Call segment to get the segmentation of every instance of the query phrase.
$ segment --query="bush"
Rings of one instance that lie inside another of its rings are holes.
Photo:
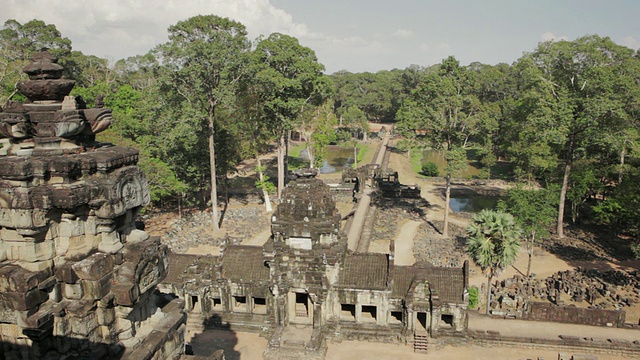
[[[478,288],[475,286],[470,286],[468,289],[468,301],[469,299],[468,308],[471,310],[476,308],[478,304]]]
[[[423,163],[421,173],[426,176],[429,176],[434,177],[439,176],[439,171],[438,166],[436,163],[432,162],[428,162],[424,164]]]

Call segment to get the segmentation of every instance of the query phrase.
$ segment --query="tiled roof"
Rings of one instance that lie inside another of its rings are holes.
[[[431,289],[436,291],[441,302],[459,303],[463,301],[464,283],[464,273],[463,269],[459,268],[432,267],[425,269],[421,269],[421,271],[425,271],[426,278],[429,282]]]
[[[216,277],[214,269],[217,258],[216,256],[203,255],[196,255],[176,254],[172,252],[169,252],[168,257],[169,261],[168,272],[165,278],[162,282],[165,283],[177,285],[182,285],[192,279],[212,279]]]
[[[385,254],[363,253],[358,253],[346,256],[344,265],[339,277],[338,286],[344,288],[350,288],[376,290],[386,290],[388,266],[387,256]]]
[[[236,245],[230,245],[225,248],[222,260],[222,278],[228,279],[235,282],[269,281],[269,268],[264,264],[263,247]]]
[[[412,266],[396,266],[393,271],[391,275],[393,283],[392,292],[391,294],[392,298],[404,298],[407,294],[415,275],[416,268]]]
[[[431,290],[436,292],[441,302],[458,303],[463,302],[464,285],[464,270],[460,268],[430,267],[401,266],[395,266],[391,275],[393,282],[391,298],[404,298],[411,286],[415,278],[425,279],[429,282],[429,286]]]

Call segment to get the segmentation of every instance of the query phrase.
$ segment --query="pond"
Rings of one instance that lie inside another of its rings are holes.
[[[422,154],[423,154],[422,163],[431,162],[437,164],[440,174],[444,174],[447,162],[440,152],[436,150],[424,150]],[[462,170],[456,177],[461,178],[469,178],[478,177],[482,174],[482,170],[478,167],[477,168],[477,163],[472,161],[469,166]],[[470,156],[470,150],[467,155],[468,159]]]
[[[475,213],[480,211],[484,209],[494,209],[500,199],[499,197],[491,196],[451,196],[450,201],[450,207],[453,212],[464,212]]]
[[[350,168],[354,161],[354,153],[353,148],[332,145],[328,147],[327,154],[319,171],[322,174],[337,172],[341,171],[345,168]],[[309,161],[308,157],[307,150],[305,149],[300,152],[300,157],[306,161]]]

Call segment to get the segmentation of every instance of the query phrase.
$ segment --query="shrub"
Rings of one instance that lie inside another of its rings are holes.
[[[478,304],[478,288],[475,286],[470,286],[468,290],[468,301],[469,299],[468,308],[471,310],[476,308]]]
[[[424,164],[423,163],[421,173],[426,176],[428,176],[435,177],[439,175],[439,171],[438,166],[436,163],[432,162],[428,162]]]

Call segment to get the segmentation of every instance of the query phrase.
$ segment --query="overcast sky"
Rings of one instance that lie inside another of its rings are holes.
[[[413,65],[430,66],[453,54],[464,65],[477,61],[488,64],[511,63],[525,52],[533,51],[540,41],[552,39],[572,39],[589,34],[611,37],[616,43],[635,49],[640,48],[640,0],[439,0],[130,0],[0,0],[0,22],[15,19],[22,23],[36,18],[55,25],[61,33],[72,41],[74,50],[112,60],[144,54],[156,45],[167,40],[167,28],[181,20],[200,14],[213,14],[234,19],[246,25],[250,38],[279,32],[297,37],[302,44],[313,49],[329,74],[343,69],[353,72],[388,70]]]

